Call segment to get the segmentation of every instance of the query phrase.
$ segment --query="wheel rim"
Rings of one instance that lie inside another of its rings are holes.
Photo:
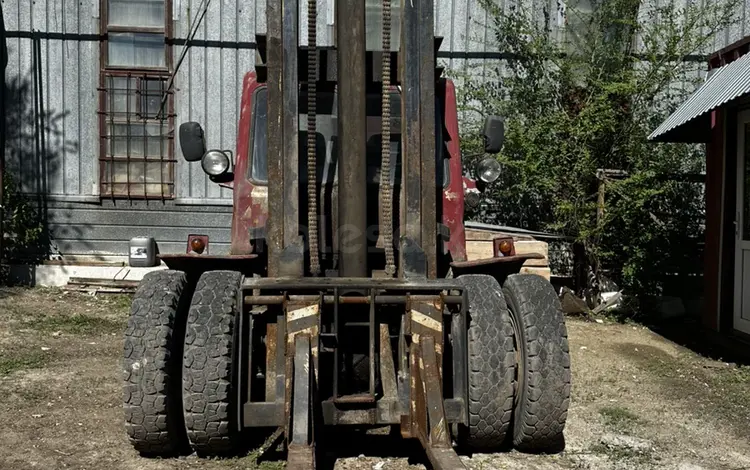
[[[511,314],[509,315],[511,324],[513,331],[513,336],[515,356],[515,372],[514,395],[514,409],[520,400],[521,382],[524,376],[525,365],[521,357],[521,341],[520,336],[515,318],[515,313],[510,305],[507,306]]]

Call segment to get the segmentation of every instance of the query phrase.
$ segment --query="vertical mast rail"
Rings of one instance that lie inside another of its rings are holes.
[[[424,252],[427,266],[427,278],[437,278],[437,201],[438,185],[436,179],[436,115],[435,76],[434,15],[433,11],[434,7],[432,0],[415,0],[419,7],[418,33],[419,55],[419,74],[421,149],[421,231],[421,245]]]
[[[282,120],[283,114],[283,93],[282,89],[284,56],[282,45],[282,0],[266,0],[267,30],[267,83],[268,103],[267,134],[268,180],[281,183],[284,181],[284,171],[283,144],[284,140]],[[269,260],[268,273],[270,277],[277,277],[279,273],[279,261],[284,245],[284,184],[270,184],[268,190],[269,214],[267,232],[268,236],[267,245],[269,252]]]
[[[339,164],[338,197],[342,202],[339,206],[338,234],[339,248],[339,275],[343,277],[367,277],[366,194],[366,71],[365,0],[338,0],[336,7],[336,37],[338,80],[338,116]]]
[[[402,89],[401,131],[402,143],[402,205],[401,238],[408,237],[414,244],[421,245],[421,188],[420,143],[421,137],[419,129],[420,115],[419,45],[418,2],[405,1],[402,7],[401,46],[399,56],[399,70]],[[405,263],[402,246],[401,263]]]

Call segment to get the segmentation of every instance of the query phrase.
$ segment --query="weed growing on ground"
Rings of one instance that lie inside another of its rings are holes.
[[[633,427],[641,421],[640,417],[631,411],[625,408],[617,406],[607,406],[600,409],[599,412],[603,419],[606,425],[611,427],[619,431],[624,432],[631,430]]]
[[[61,315],[50,316],[26,321],[24,326],[43,332],[59,332],[80,335],[89,335],[121,332],[126,322],[79,314],[69,316]]]
[[[17,371],[38,368],[42,367],[46,363],[47,357],[42,351],[11,351],[7,352],[0,352],[0,376],[5,376]]]

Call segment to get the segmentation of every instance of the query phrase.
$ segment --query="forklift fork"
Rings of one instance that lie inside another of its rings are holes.
[[[412,340],[409,350],[409,382],[401,385],[408,389],[403,391],[409,396],[408,408],[401,418],[401,435],[406,438],[417,438],[422,445],[433,467],[437,470],[466,469],[453,449],[444,405],[442,375],[443,333],[442,304],[429,302],[414,302],[405,317]],[[317,366],[316,355],[318,340],[317,335],[318,303],[305,306],[297,304],[287,311],[286,374],[290,379],[286,381],[285,407],[287,419],[285,430],[288,454],[287,467],[292,470],[314,469],[316,465],[316,427],[322,423],[315,419],[317,409],[320,405],[317,398]],[[398,385],[387,324],[376,325],[372,320],[371,335],[379,331],[381,361],[379,370],[383,392],[382,400],[398,402]],[[345,400],[374,398],[369,396],[339,397]],[[375,300],[373,295],[370,302],[373,321]],[[375,341],[372,337],[370,353],[374,353]],[[375,375],[375,369],[371,367],[371,376]]]

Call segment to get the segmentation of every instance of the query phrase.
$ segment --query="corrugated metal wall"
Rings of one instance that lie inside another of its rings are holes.
[[[179,145],[175,146],[177,155],[175,200],[164,203],[99,200],[97,97],[99,62],[99,0],[1,0],[8,38],[9,60],[7,83],[14,130],[7,151],[8,169],[22,180],[24,192],[44,194],[44,209],[48,214],[49,228],[62,254],[126,253],[128,239],[136,235],[150,234],[156,237],[163,252],[182,251],[187,234],[194,230],[211,234],[215,252],[227,251],[229,239],[231,192],[209,182],[198,165],[182,162]],[[265,2],[248,0],[213,0],[176,79],[176,125],[189,120],[203,123],[209,147],[235,150],[242,75],[253,67],[255,56],[255,34],[265,32]],[[436,34],[445,37],[439,55],[444,65],[456,71],[479,75],[499,63],[499,55],[487,26],[489,18],[477,0],[436,0]],[[566,21],[564,0],[498,0],[504,10],[520,3],[558,34]],[[173,17],[175,28],[174,60],[178,59],[201,0],[173,0]],[[744,1],[741,24],[718,35],[712,49],[718,49],[750,33],[750,0]],[[332,0],[318,0],[319,22],[319,43],[329,39],[333,17]],[[302,32],[306,29],[304,2],[301,6]],[[45,123],[40,129],[34,123]]]

